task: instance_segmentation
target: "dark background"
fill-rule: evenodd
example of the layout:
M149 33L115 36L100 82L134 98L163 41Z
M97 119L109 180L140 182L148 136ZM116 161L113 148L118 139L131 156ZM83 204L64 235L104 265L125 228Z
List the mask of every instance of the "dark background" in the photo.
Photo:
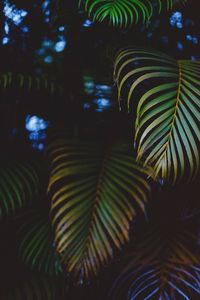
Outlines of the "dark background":
M119 113L116 96L116 90L113 84L112 76L114 56L117 50L128 45L149 47L161 50L179 59L200 58L200 48L199 43L193 44L186 39L187 33L200 39L199 2L195 0L191 1L184 7L173 9L183 12L183 29L178 29L171 26L169 20L172 12L164 13L159 16L155 16L148 28L140 24L129 29L123 29L113 28L104 24L93 24L89 27L84 27L83 24L87 18L83 12L78 12L75 1L62 1L66 3L60 6L55 1L51 1L49 8L51 12L50 22L45 23L42 7L43 1L12 0L17 8L27 9L28 14L24 21L29 30L27 34L22 33L20 26L10 25L10 43L0 46L0 56L1 74L10 70L14 74L20 73L35 76L47 76L56 84L64 87L62 96L57 92L50 94L48 90L37 91L24 89L20 89L13 83L11 88L5 89L1 86L0 109L0 136L1 142L0 153L2 162L22 158L29 160L34 158L45 162L45 153L32 149L25 126L26 115L36 115L50 122L47 140L61 128L68 135L75 135L89 138L106 140L112 137L126 137L131 140L132 136L132 116L125 113ZM153 184L153 191L146 219L139 215L133 231L133 242L141 236L146 223L160 223L169 230L176 224L177 220L192 215L198 214L198 181L188 185L180 185L174 188L167 185ZM0 227L0 285L1 291L10 290L26 279L37 275L19 260L17 231L22 219L11 216L2 221ZM72 283L65 299L106 299L109 290L120 269L120 256L118 255L115 262L104 269L98 278L92 279L85 287L81 286L77 287ZM112 88L112 94L109 99L110 107L104 107L101 113L97 111L98 107L94 102L94 95L89 95L84 92L84 78L87 74L91 77L96 84L107 85ZM45 38L56 42L59 26L65 26L64 35L68 44L63 52L57 53L51 49L48 50L53 58L53 62L48 64L43 61L45 57L37 54ZM4 35L5 16L3 12L4 5L2 0L0 6L0 36L2 40ZM50 208L45 204L40 209L46 213ZM183 43L183 51L177 48L177 42ZM43 178L44 190L47 180L44 173ZM41 197L36 202L42 201L44 195L42 190ZM89 103L89 109L85 108L84 103ZM66 290L68 285L66 276Z

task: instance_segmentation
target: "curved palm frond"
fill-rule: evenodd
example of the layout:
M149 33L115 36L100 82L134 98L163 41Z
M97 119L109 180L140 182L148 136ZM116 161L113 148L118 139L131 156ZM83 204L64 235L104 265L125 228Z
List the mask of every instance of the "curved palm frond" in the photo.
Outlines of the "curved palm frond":
M200 281L199 272L200 270L199 257L195 255L191 245L195 243L195 237L187 230L177 232L175 227L172 233L167 233L159 230L147 234L128 258L128 262L112 289L111 294L111 299L115 300L124 299L130 300L133 299L139 299L158 300L163 299L167 300L178 299L198 299L200 294Z
M184 176L187 168L190 180L194 178L199 169L199 153L200 131L199 123L200 119L200 61L177 61L167 55L154 51L150 51L138 49L127 49L120 52L117 57L115 63L115 78L118 89L118 96L120 100L124 89L128 90L127 101L129 109L133 99L139 91L140 95L137 105L137 113L135 129L136 130L135 139L137 147L138 159L143 159L145 164L153 165L154 170L153 178L157 178L160 174L164 180L172 178L174 183Z
M26 215L26 222L25 220L19 231L20 242L19 251L21 257L23 261L33 269L42 272L44 272L50 275L58 275L62 273L62 269L56 252L53 240L53 236L51 230L50 220L40 216L39 214L33 212Z
M93 21L101 22L107 19L111 25L115 26L126 27L135 23L141 22L147 24L151 18L156 8L157 8L160 13L162 9L171 9L176 1L174 0L164 0L166 1L156 0L153 1L147 0L91 0L79 0L79 7L83 6L84 10L88 13L89 18L92 18ZM179 0L179 2L185 3L187 0Z
M0 218L11 213L14 213L17 209L22 207L29 203L33 198L37 196L39 189L39 178L35 167L28 163L19 163L17 162L12 164L0 167Z
M63 299L59 297L64 293L64 286L61 282L57 281L54 277L53 279L45 278L39 276L39 277L35 278L25 281L18 286L8 291L3 299L4 300L26 300L24 299L31 300L54 300Z
M4 89L16 88L19 89L24 89L28 91L32 91L33 90L37 91L44 90L48 91L50 94L59 93L60 95L64 92L63 91L62 87L58 85L54 82L44 77L33 76L29 75L19 74L15 74L11 72L7 72L0 75L0 87Z
M134 159L129 153L126 146L122 146L103 147L103 145L93 143L58 140L48 149L52 167L49 184L49 190L51 194L51 199L52 225L55 231L55 241L57 249L68 272L71 272L81 278L86 278L93 274L97 274L101 266L105 265L113 256L113 250L116 248L121 249L123 245L129 238L130 223L135 217L137 209L145 211L145 204L148 200L148 196L150 188L145 178L147 171L143 169L140 165L136 164Z
M188 0L165 0L167 1L159 0L154 0L156 1L152 1L154 6L158 6L159 12L161 12L163 10L171 10L173 9L175 4L180 4L178 3L186 4Z

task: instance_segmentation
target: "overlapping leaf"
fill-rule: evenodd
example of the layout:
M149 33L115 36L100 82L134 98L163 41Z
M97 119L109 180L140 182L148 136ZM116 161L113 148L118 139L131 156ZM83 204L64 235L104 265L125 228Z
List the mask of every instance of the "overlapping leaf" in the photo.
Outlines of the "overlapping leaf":
M17 209L22 207L28 203L36 197L38 193L39 187L39 180L37 172L35 167L28 163L16 163L11 164L7 165L0 168L0 218L11 213L14 213Z
M171 9L176 1L174 0L163 0L165 1L157 0L99 0L79 0L79 6L83 6L89 17L94 21L101 22L107 19L111 25L116 26L127 26L136 23L140 22L147 23L150 19L156 10L159 12L163 9ZM178 1L184 3L187 1L186 0Z
M198 299L200 296L199 257L195 253L194 249L192 249L191 244L195 245L195 237L187 230L177 232L175 227L172 233L167 234L161 230L148 233L130 255L126 266L113 287L110 297L114 300L118 300L125 299L129 300L134 299L141 299L158 300L162 299L166 300L185 299Z
M37 270L46 273L50 275L58 275L62 273L62 269L57 255L55 249L53 240L53 236L51 230L50 220L37 214L32 212L26 215L26 221L24 221L22 226L19 231L20 244L19 251L22 260L34 270Z
M154 166L154 178L161 177L168 180L172 178L174 182L187 174L188 178L193 178L199 170L199 152L200 130L199 122L200 120L200 61L177 61L167 55L154 51L150 51L138 49L127 49L120 52L116 58L115 67L115 78L118 88L118 95L120 100L124 90L128 90L127 99L128 109L132 105L137 107L137 113L135 130L136 130L135 138L138 154L138 159L144 159L145 164L149 164ZM139 100L136 105L135 99L139 95Z
M129 153L126 146L120 146L104 147L100 144L59 140L49 148L49 155L51 162L51 172L49 184L49 189L51 196L52 225L55 232L55 241L57 250L60 254L63 263L68 271L83 278L87 277L98 272L101 266L109 262L113 255L115 248L121 249L124 244L129 238L130 223L135 217L137 209L145 211L145 204L148 200L149 186L146 180L146 171L137 164L134 159Z

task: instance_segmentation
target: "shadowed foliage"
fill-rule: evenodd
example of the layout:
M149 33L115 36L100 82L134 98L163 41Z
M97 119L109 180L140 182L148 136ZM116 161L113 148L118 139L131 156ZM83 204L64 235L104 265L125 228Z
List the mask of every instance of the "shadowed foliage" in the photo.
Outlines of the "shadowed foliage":
M30 212L25 215L24 219L23 224L19 230L18 236L20 241L19 250L20 256L23 261L24 262L34 270L37 270L43 273L47 273L49 275L58 275L62 273L62 269L54 247L53 235L51 229L50 221L46 216L46 218L35 212Z
M200 300L200 258L199 254L200 238L199 166L200 152L200 53L198 0L42 0L0 0L1 14L1 30L0 119L1 156L0 165L0 231L1 235L0 254L1 277L0 300L145 300ZM114 67L114 81L111 75ZM156 46L157 50L147 48Z
M44 277L39 276L35 276L31 279L29 279L20 284L7 293L2 300L23 300L27 299L34 300L53 300L62 299L63 293L64 290L63 281L59 281L59 279Z
M38 197L39 185L39 179L38 174L35 167L29 163L13 162L15 163L11 163L4 165L3 163L0 169L0 217L2 218L6 215L16 212L16 210L25 206L32 201L36 197Z
M183 224L179 224L170 231L163 228L162 225L151 230L151 229L143 236L141 240L126 257L127 263L124 268L118 279L113 287L111 294L111 299L115 300L124 299L130 300L133 299L151 299L158 300L163 299L167 300L176 299L198 299L200 294L199 259L197 254L194 249L196 249L197 237L185 228Z
M29 75L19 74L15 74L11 72L7 72L0 75L0 87L4 89L23 89L30 92L35 91L42 91L44 90L51 94L57 93L61 96L63 92L63 88L54 82L50 80L45 77L38 77Z

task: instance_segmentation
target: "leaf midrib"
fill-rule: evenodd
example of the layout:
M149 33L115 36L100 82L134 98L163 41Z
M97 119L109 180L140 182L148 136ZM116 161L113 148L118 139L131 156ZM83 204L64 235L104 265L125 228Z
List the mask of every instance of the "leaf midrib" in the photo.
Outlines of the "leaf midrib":
M103 176L107 159L108 153L107 154L105 153L102 159L100 172L99 173L97 183L97 187L95 195L95 198L92 205L90 222L87 223L89 223L88 230L88 234L86 239L84 248L83 253L84 253L79 263L82 269L82 263L87 256L87 249L88 251L91 235L91 228L95 218L95 212L97 208L98 204L101 198L100 194L101 186L102 188Z
M174 128L174 125L176 121L177 114L179 107L179 105L181 100L180 98L181 90L182 74L181 63L182 62L178 61L178 70L179 68L178 75L179 78L178 83L178 88L176 102L174 113L172 121L171 126L166 143L165 148L162 155L160 159L160 162L164 159L167 153L169 147L170 141L172 137Z

